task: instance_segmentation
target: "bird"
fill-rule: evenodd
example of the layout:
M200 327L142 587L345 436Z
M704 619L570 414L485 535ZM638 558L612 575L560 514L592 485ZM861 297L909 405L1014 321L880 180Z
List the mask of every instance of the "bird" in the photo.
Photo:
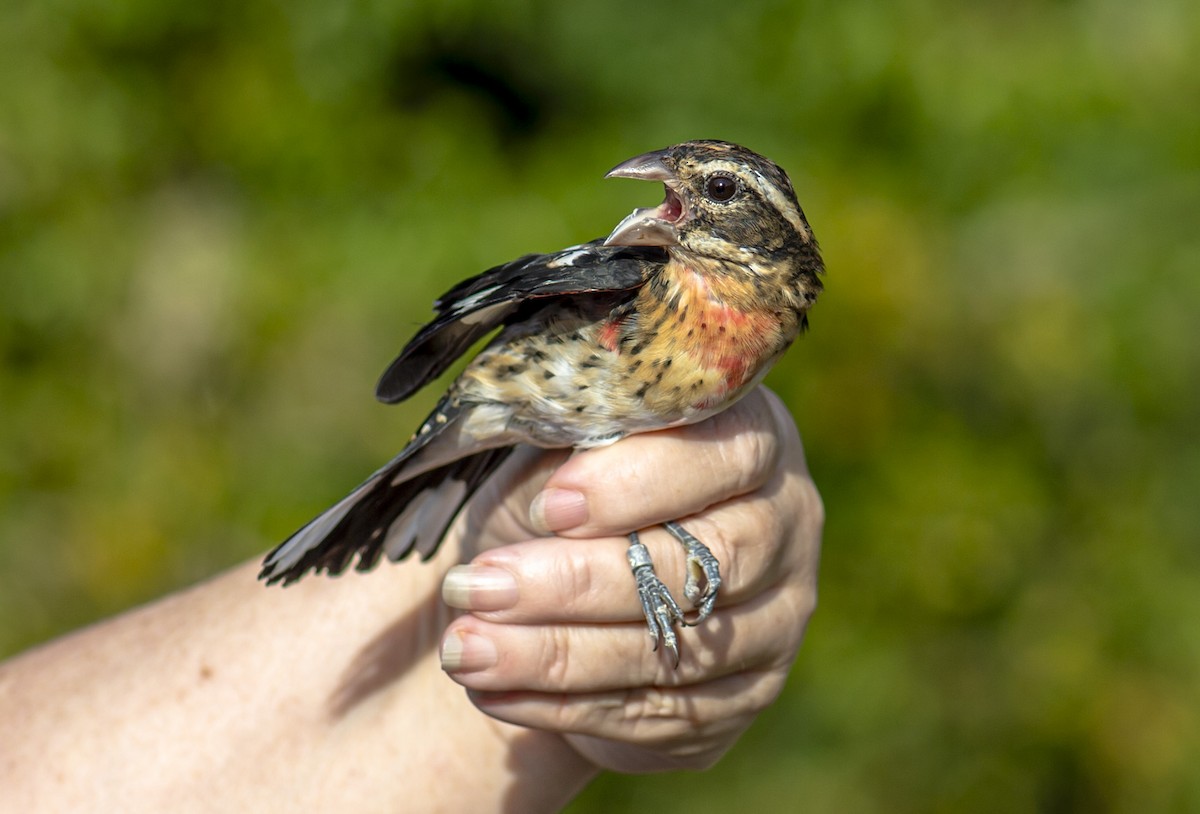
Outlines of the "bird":
M428 560L467 501L518 446L586 449L611 444L626 436L699 422L731 406L754 387L808 325L808 313L823 288L821 251L786 172L767 158L730 141L694 140L638 155L615 166L604 177L661 182L665 195L659 206L634 209L604 238L549 253L526 255L458 283L434 302L434 317L415 334L381 376L375 394L384 403L402 402L441 374L478 341L495 334L452 383L404 448L348 495L296 531L265 557L259 577L269 584L291 584L309 571L340 575L357 557L356 570L370 570L384 557L397 562L416 552ZM720 564L707 546L674 520L661 524L686 550L685 596L694 612L688 616L658 576L638 530L630 533L627 557L654 650L661 646L677 668L680 655L675 626L697 626L712 614L721 582Z

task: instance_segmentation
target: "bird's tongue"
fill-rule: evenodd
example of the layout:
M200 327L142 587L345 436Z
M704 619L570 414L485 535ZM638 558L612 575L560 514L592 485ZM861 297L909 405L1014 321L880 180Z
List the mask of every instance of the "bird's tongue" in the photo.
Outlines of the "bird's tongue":
M665 199L658 207L635 209L631 214L621 221L605 241L605 245L648 246L669 246L678 244L678 233L676 225L684 213L682 199L669 187L665 187Z
M665 191L665 199L656 209L657 215L660 219L668 221L674 224L679 221L683 213L683 206L681 198L669 187L664 185Z

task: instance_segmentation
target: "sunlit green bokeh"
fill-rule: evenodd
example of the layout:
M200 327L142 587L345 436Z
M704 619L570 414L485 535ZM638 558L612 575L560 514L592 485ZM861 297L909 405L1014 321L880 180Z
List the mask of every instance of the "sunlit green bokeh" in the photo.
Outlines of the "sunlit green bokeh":
M958 3L934 0L661 4L216 2L54 0L0 5L0 654L18 650L259 554L397 450L434 397L390 409L372 400L373 381L449 283L499 261L600 236L652 190L599 177L626 156L694 137L739 140L787 167L825 251L828 283L807 335L768 379L795 412L828 513L819 610L786 693L717 768L705 774L601 778L570 811L1123 812L1200 811L1200 6L1186 0Z

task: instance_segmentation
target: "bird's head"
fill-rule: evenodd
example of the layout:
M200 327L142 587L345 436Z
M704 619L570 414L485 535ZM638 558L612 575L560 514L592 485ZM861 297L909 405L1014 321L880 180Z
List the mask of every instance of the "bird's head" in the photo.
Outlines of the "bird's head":
M817 244L786 173L773 162L741 146L721 141L691 141L635 157L616 166L605 176L661 181L667 194L658 207L637 209L622 221L605 240L606 245L678 247L692 254L754 266L779 263L800 255L810 255L819 262Z

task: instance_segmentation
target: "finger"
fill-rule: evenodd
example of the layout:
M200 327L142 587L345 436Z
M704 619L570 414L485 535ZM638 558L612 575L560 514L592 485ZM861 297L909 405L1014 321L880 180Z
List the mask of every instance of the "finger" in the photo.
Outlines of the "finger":
M628 540L622 536L587 540L560 538L537 539L480 553L470 564L451 568L443 585L443 597L450 606L474 612L494 621L526 624L633 621L641 618L641 610L626 555ZM721 564L722 586L717 607L728 607L753 596L779 580L796 579L810 586L815 583L821 522L820 499L810 479L781 472L758 492L729 500L682 522L684 526L708 546ZM656 572L674 596L681 596L687 568L685 549L661 528L652 528L639 535L650 551Z
M782 430L778 411L770 407L767 395L759 387L731 409L698 424L629 437L609 447L586 450L570 458L550 478L530 507L530 521L539 529L582 538L623 533L697 512L715 503L756 489L770 477L778 462Z
M492 717L514 724L558 733L599 738L680 755L704 754L743 730L757 714L775 699L782 688L783 674L746 672L685 689L648 687L625 691L586 693L489 692L471 691L470 696L477 707Z
M794 659L815 602L815 593L788 582L734 609L716 614L702 625L680 631L680 660L677 667L663 652L652 650L645 623L546 625L497 624L468 614L454 621L444 634L441 652L443 666L459 684L478 690L584 693L620 690L644 686L681 687L707 683L720 677L741 673L777 669L785 672Z

